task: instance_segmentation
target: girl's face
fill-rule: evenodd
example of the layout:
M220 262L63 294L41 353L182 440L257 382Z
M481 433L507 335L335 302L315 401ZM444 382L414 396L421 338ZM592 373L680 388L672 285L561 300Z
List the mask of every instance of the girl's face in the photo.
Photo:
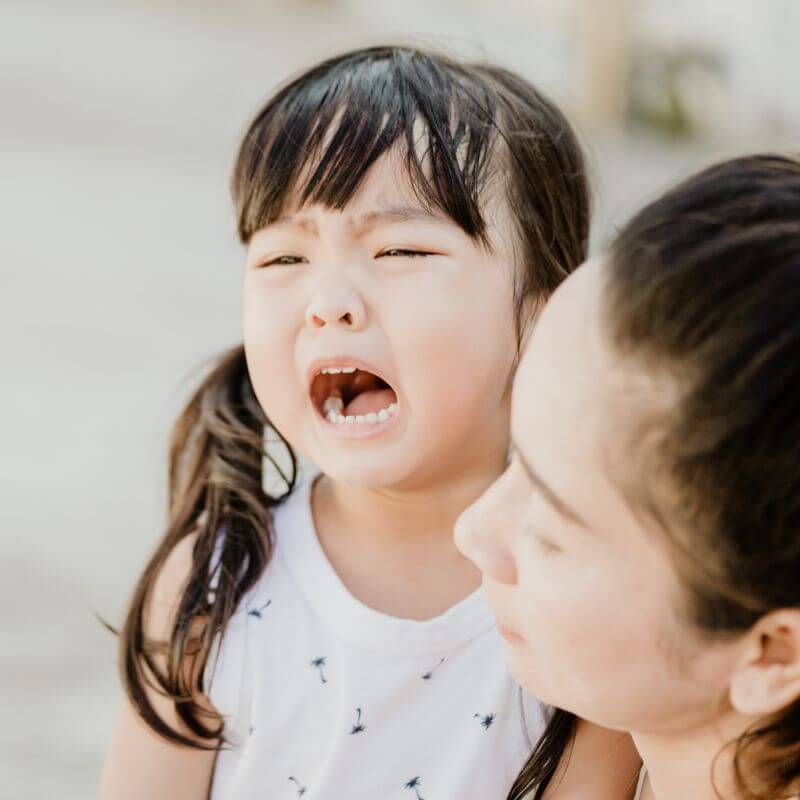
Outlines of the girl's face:
M507 446L510 374L516 353L512 263L505 236L494 230L492 254L441 213L424 210L410 185L400 158L391 151L377 162L350 203L341 211L315 206L302 208L256 232L249 243L244 282L244 342L249 371L257 398L277 430L327 475L346 482L376 487L423 485L497 458Z
M485 590L507 644L508 662L517 680L542 700L605 726L640 733L690 732L716 719L737 661L737 643L713 644L703 640L679 614L681 594L671 561L656 532L634 514L617 487L645 463L623 449L650 385L619 363L604 340L598 312L604 266L599 261L586 264L565 282L543 311L517 373L513 397L512 432L516 451L507 473L458 521L457 546L483 570Z

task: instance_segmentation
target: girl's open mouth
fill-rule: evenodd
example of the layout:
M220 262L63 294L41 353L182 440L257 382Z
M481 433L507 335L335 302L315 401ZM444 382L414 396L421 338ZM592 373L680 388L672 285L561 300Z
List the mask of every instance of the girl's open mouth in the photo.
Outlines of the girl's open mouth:
M331 424L344 426L346 425L375 426L388 422L398 412L397 395L394 389L384 380L371 372L352 366L323 367L313 378L311 386L311 399L321 416Z

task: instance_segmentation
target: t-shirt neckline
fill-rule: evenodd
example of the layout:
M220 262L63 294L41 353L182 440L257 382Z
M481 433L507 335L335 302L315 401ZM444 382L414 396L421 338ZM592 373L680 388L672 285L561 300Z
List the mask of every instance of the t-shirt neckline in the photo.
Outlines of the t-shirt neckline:
M353 644L375 651L412 656L443 654L454 650L494 627L494 618L479 588L437 617L422 621L394 617L367 606L355 597L346 587L328 559L318 539L311 506L311 495L314 483L321 476L317 470L307 470L287 499L276 511L277 554L283 557L289 570L309 603L320 617L343 638Z

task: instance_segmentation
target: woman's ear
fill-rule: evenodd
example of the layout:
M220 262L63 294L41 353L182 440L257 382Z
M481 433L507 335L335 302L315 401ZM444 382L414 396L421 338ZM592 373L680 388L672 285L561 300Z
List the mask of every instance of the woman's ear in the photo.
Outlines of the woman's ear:
M767 615L760 620L747 635L742 661L732 675L729 691L731 704L740 713L747 716L762 716L778 712L800 698L800 609L783 609Z

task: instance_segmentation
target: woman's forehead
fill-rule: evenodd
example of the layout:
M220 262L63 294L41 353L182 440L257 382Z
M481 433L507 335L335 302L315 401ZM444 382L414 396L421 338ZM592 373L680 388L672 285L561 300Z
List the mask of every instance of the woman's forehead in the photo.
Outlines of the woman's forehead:
M533 328L529 342L523 355L515 384L515 394L523 398L539 387L557 383L566 390L571 382L586 377L585 367L596 367L596 340L600 335L599 297L602 277L602 261L593 258L580 267L559 286L544 306Z
M660 370L648 368L616 353L605 330L603 298L605 282L603 259L591 259L564 282L542 312L520 364L514 386L512 412L512 434L519 449L528 448L528 454L547 478L556 473L578 493L583 489L594 507L605 506L616 518L626 517L633 527L641 527L643 488L657 480L650 452L677 400L676 386Z

